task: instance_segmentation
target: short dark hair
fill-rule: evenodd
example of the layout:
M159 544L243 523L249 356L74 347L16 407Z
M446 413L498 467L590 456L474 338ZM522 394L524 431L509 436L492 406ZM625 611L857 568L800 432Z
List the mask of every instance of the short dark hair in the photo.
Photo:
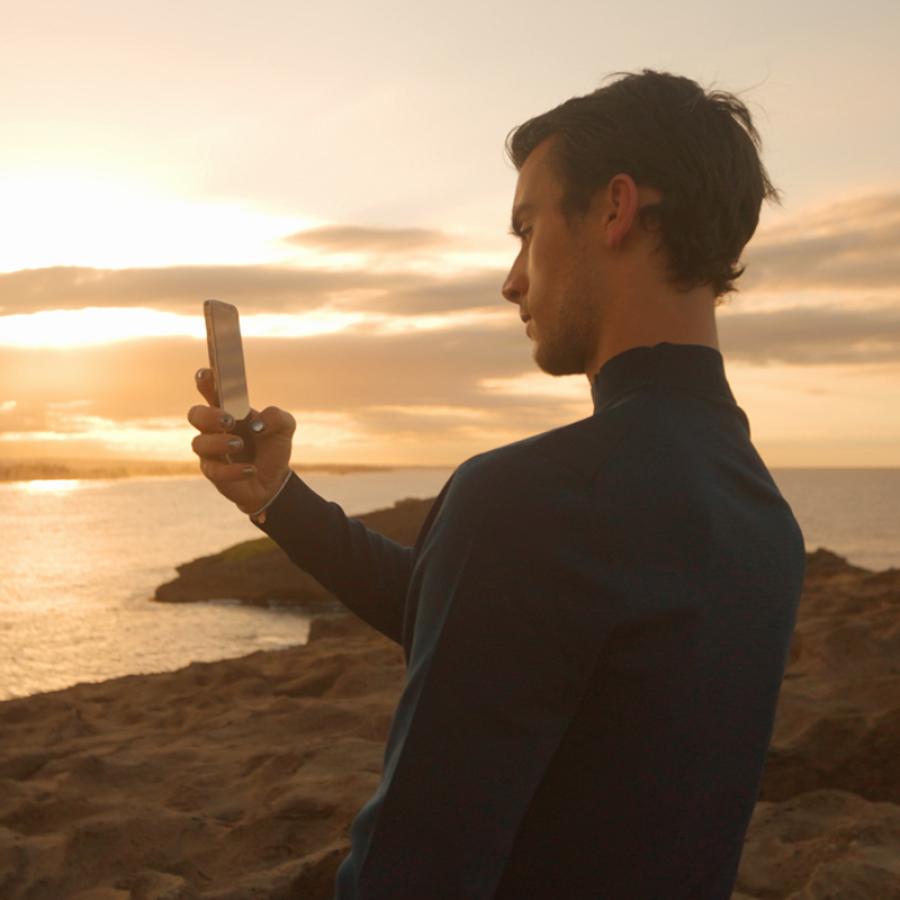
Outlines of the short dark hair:
M645 229L649 217L660 223L669 280L682 292L707 283L713 287L718 307L722 295L738 290L733 283L746 268L733 268L756 229L763 198L781 203L780 192L773 186L759 157L760 140L746 105L733 94L722 91L705 92L693 79L645 68L640 73L614 72L626 76L585 96L574 97L510 130L505 143L507 153L518 171L534 148L548 137L558 135L548 156L564 188L562 211L569 224L587 212L594 194L619 173L629 174L637 184L655 187L663 194L662 202L644 206L638 215Z

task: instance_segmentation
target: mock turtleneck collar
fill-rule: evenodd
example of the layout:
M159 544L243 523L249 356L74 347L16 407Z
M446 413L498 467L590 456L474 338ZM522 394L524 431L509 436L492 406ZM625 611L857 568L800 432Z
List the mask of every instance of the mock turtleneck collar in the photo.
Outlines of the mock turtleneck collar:
M734 403L734 399L725 375L723 357L719 350L705 345L662 342L652 346L639 346L628 349L607 360L595 376L591 386L595 414L599 413L620 396L639 387L656 383L681 388L698 393L716 396Z

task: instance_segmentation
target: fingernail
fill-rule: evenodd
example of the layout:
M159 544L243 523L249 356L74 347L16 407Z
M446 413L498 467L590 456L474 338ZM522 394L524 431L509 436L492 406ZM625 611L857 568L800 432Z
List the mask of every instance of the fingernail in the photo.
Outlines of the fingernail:
M247 466L242 469L242 473L246 475L251 475L253 474L255 470L253 466Z
M242 439L238 437L228 440L228 447L236 450L241 448L243 444Z
M196 380L201 380L206 376L207 369L203 368L199 368L195 374Z
M263 421L258 419L253 421L250 425L251 430L259 434L265 427Z
M233 418L230 414L226 414L220 417L220 422L223 427L227 429L231 427L235 423Z

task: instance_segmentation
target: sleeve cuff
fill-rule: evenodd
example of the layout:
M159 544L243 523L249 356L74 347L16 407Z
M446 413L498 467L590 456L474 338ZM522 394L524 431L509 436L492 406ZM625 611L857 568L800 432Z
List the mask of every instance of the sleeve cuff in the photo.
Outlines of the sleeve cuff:
M280 486L273 496L261 507L257 510L249 514L251 521L258 525L262 525L266 519L266 511L274 502L284 489L293 474L293 470L289 468L288 472L285 477Z

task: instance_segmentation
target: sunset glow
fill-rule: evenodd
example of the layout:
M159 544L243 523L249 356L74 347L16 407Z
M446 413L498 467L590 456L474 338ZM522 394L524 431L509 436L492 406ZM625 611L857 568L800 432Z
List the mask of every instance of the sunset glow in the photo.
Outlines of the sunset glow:
M31 314L0 316L0 346L38 348L83 347L153 337L183 336L206 340L201 301L196 315L178 314L143 308L87 308L79 310L49 310ZM263 314L243 317L241 321L242 336L250 337L286 337L299 338L339 331L365 319L363 314L315 311L300 315Z
M703 11L704 29L684 27L684 10L659 5L654 30L679 37L662 51L641 10L577 2L564 15L548 6L518 25L520 11L482 8L466 1L423 43L420 5L385 12L360 6L350 30L341 7L272 2L263 17L234 5L189 4L179 9L177 28L164 10L95 0L85 4L20 6L5 22L4 138L0 151L0 458L192 459L187 411L199 398L192 375L208 361L202 303L213 296L239 307L251 403L288 409L297 419L296 448L305 461L454 464L474 453L591 415L590 385L583 375L551 377L535 365L533 339L500 291L519 244L506 233L518 175L502 148L510 129L543 111L601 86L609 74L650 68L683 74L707 88L733 92L747 104L762 139L761 156L784 205L763 204L757 229L739 260L747 269L716 315L728 381L751 422L753 440L770 466L900 466L900 294L896 268L900 194L891 87L897 82L896 5L875 3L866 17L829 7L783 13L762 32L746 22L737 42L732 11L713 5ZM622 38L597 55L598 33ZM522 78L525 57L540 77Z
M79 479L32 479L27 481L17 482L18 489L31 493L50 494L58 494L69 493L81 487L83 482Z
M225 202L199 202L172 195L169 186L149 180L146 173L132 168L113 173L81 168L68 169L31 167L7 172L0 178L0 196L3 200L4 214L0 219L0 271L60 265L85 265L113 268L191 263L226 263L275 261L297 255L278 243L283 235L313 223L308 218L275 216Z

